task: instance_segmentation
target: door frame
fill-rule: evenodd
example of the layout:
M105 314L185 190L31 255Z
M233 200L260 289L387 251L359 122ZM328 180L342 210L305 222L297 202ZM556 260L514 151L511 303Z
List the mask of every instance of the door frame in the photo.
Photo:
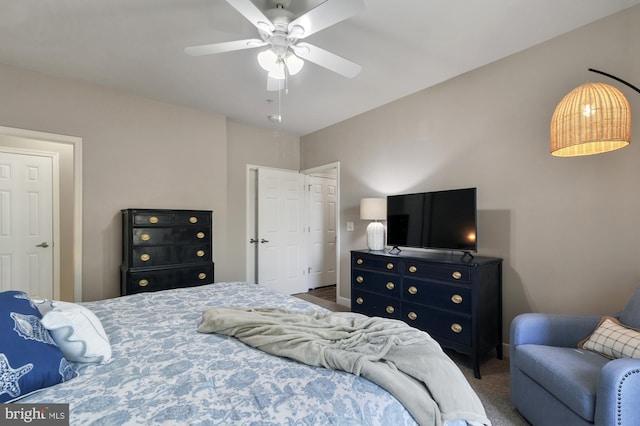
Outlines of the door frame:
M337 225L336 230L336 302L345 306L350 306L350 299L340 297L340 290L341 286L340 273L341 244L340 225L340 162L335 162L299 171L299 173L307 175L320 173L327 170L335 170L336 174L336 221ZM248 245L249 240L255 237L253 231L255 226L256 216L256 186L252 179L252 174L259 168L269 168L283 170L278 168L266 167L250 164L246 164L246 205L245 247L253 247ZM252 253L248 250L245 252L246 266L245 280L249 282L255 282L255 272L257 265ZM309 222L308 213L304 213L307 226ZM307 196L304 203L308 203L308 198ZM305 212L308 212L308 208L305 208Z
M59 247L60 231L60 193L59 170L59 154L54 152L26 149L0 145L0 152L11 154L23 155L35 157L45 157L51 159L52 173L51 177L52 205L51 215L52 221L52 273L53 299L60 299L60 251Z
M64 145L71 145L73 152L73 170L71 170L73 177L73 209L74 213L72 258L73 266L73 284L74 302L82 302L82 184L82 138L78 137L29 130L2 126L0 126L0 135L5 136L28 139ZM57 230L58 233L53 235L59 235L59 219L57 225L54 220L54 234ZM37 152L42 153L42 151L25 149L22 153L29 152ZM59 184L59 172L58 176L54 176L55 185ZM54 268L56 262L54 257ZM59 261L59 251L58 253L58 263Z

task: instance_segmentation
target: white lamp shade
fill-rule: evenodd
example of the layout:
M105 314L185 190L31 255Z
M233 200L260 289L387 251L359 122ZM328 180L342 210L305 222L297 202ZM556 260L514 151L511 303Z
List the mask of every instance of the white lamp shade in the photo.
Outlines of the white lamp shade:
M263 69L269 72L275 71L278 57L275 52L274 53L272 49L268 49L257 54L257 58L260 65Z
M286 64L289 75L295 75L300 72L304 65L304 60L298 57L294 53L288 52L286 56Z
M387 207L386 198L362 198L360 204L360 220L386 220Z

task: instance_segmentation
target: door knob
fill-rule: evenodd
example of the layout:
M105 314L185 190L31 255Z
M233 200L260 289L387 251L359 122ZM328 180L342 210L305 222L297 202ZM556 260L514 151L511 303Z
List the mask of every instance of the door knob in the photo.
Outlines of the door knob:
M259 241L253 238L252 238L248 241L253 244L253 243L257 243Z
M270 241L268 240L267 240L263 238L262 238L260 242L263 243L267 243Z
M40 244L36 245L36 247L41 247L45 248L49 247L49 244L47 242L43 242Z

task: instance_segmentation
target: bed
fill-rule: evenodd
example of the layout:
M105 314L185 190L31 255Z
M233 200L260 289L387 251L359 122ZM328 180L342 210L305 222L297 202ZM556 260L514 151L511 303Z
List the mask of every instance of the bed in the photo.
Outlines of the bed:
M213 333L198 333L197 328L204 311L212 307L269 307L298 312L329 312L322 308L300 299L280 294L261 286L245 283L217 283L204 286L138 294L82 304L98 318L110 342L111 358L108 363L92 362L68 362L73 371L66 381L40 390L15 401L19 403L68 403L70 423L74 425L104 425L177 424L208 425L236 424L257 425L412 425L417 423L400 402L379 386L359 376L335 370L310 366L255 349L230 336Z

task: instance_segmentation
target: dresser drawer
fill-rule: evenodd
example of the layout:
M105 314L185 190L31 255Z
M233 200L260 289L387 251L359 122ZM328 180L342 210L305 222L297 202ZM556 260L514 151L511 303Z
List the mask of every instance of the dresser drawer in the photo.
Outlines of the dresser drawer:
M471 345L472 327L471 316L435 309L427 308L425 306L404 302L402 303L402 320L415 327L425 331L437 340L441 338L457 343L467 345Z
M126 281L128 284L127 294L176 288L208 284L213 282L214 273L213 264L207 264L178 268L142 270L135 272L126 272Z
M354 290L352 294L352 312L361 313L370 316L376 316L399 319L401 314L400 304L399 299L390 298L377 294L364 291Z
M409 278L405 278L403 283L402 300L411 303L421 304L426 306L435 307L460 313L471 314L472 298L471 287L441 284Z
M201 262L211 260L211 249L209 244L203 244L199 245L194 245L184 246L180 245L172 246L143 246L133 247L132 252L133 256L132 261L132 267L142 267Z
M379 294L398 298L400 294L401 284L401 278L399 275L391 274L385 274L373 271L369 271L360 269L352 269L352 288L357 289L361 289L370 292L374 292Z
M432 263L426 263L415 261L404 261L404 273L405 277L419 277L450 282L465 283L470 283L470 268L465 266L451 265L453 266L445 266L441 264L437 265Z
M133 225L156 226L160 226L175 225L175 214L171 213L159 212L155 212L152 211L148 212L137 212L133 213Z
M395 259L386 259L378 257L372 257L354 254L352 257L352 267L357 268L371 269L379 271L395 273L400 273L400 262Z
M201 225L209 226L211 223L211 215L206 212L193 211L195 212L181 213L176 213L176 225Z
M191 227L180 226L172 227L159 227L155 228L149 227L139 228L137 227L132 230L133 245L139 246L158 245L189 244L196 244L203 241L208 241L210 228L205 226L200 225Z

